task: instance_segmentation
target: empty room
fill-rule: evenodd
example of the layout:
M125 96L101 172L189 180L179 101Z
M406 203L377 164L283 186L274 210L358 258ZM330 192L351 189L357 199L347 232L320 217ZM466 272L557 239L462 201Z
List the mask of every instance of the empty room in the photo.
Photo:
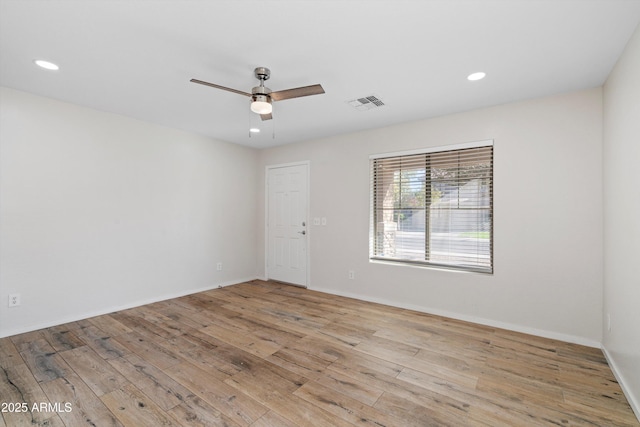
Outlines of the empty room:
M634 171L640 161L640 0L260 0L0 0L0 426L225 426L229 427L376 426L640 426L640 181Z

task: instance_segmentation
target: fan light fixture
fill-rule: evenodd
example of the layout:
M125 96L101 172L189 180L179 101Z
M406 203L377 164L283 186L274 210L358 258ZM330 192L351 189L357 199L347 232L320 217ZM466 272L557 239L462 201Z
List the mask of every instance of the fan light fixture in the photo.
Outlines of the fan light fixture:
M254 95L252 99L251 108L253 112L261 115L264 114L268 114L272 113L272 106L268 97L263 95Z

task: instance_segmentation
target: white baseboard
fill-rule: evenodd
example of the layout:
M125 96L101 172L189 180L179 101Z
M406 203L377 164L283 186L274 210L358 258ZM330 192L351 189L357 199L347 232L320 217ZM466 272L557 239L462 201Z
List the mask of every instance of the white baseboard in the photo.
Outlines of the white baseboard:
M603 345L601 348L610 367L615 377L632 409L634 413L640 422L640 403L635 398L634 394L626 387L623 375L622 375L615 362L615 361Z
M256 277L242 278L235 280L222 282L210 285L204 287L186 290L180 292L167 294L124 304L116 306L106 307L103 309L76 314L40 323L27 325L23 325L5 330L0 333L0 338L11 336L50 327L98 316L145 305L169 299L176 298L196 293L250 281L255 280Z
M595 348L601 348L600 342L577 336L533 328L520 325L456 313L438 309L410 304L403 304L382 298L377 298L364 295L341 291L333 289L314 287L309 289L311 290L367 301L420 312L488 326L537 336Z

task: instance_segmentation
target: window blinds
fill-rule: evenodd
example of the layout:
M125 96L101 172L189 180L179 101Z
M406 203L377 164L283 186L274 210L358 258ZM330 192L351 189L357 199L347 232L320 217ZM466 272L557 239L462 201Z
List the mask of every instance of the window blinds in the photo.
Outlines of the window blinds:
M455 149L444 147L440 151L418 152L371 158L371 227L370 258L374 259L431 265L483 272L493 272L493 145L491 141L486 141L475 146L465 146Z

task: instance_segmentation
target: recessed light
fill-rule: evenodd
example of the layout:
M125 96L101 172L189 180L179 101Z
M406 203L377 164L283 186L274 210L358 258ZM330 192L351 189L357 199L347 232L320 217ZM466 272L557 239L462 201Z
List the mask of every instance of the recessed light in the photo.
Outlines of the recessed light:
M477 73L473 73L468 76L467 79L471 81L475 81L483 79L486 75L486 73L482 72L475 72Z
M250 131L252 133L259 133L260 131L260 129L256 128L250 128L249 132Z
M59 66L55 64L48 61L42 60L34 60L34 63L40 67L45 69L54 71L59 70Z

